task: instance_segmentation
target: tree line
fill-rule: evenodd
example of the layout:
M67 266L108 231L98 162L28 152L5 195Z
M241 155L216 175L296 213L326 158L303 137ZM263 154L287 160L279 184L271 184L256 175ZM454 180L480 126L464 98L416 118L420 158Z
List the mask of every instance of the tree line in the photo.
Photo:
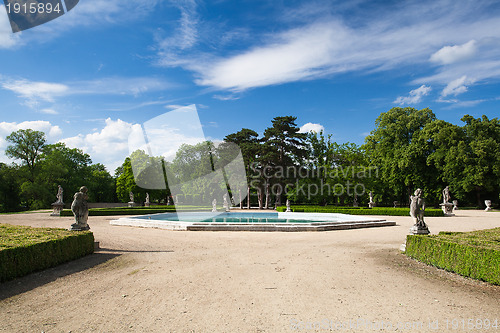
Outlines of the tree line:
M47 144L44 133L31 130L19 130L6 137L9 144L6 155L22 163L0 164L0 209L4 211L50 207L59 184L71 191L84 184L89 188L90 200L96 202L129 201L129 191L134 193L138 202L143 201L148 192L152 202L167 202L167 197L173 194L169 186L172 180L182 188L182 195L194 202L196 197L206 203L217 195L217 189L208 186L204 177L218 163L229 163L232 155L224 147L225 143L236 144L241 151L246 173L246 187L252 206L269 207L282 204L288 199L295 203L326 205L367 205L369 191L379 206L392 206L394 201L407 206L409 195L417 188L421 188L429 205L438 205L441 201L442 189L449 184L453 200L458 198L460 206L483 207L485 199L498 201L500 189L500 123L498 118L463 116L461 126L438 119L431 110L395 107L379 115L375 123L375 129L366 137L363 145L336 142L322 132L301 133L294 116L280 116L273 119L270 126L260 135L254 130L246 128L226 136L221 146L210 142L181 146L173 161L167 162L161 157L148 156L144 151L137 151L130 155L111 177L102 164L92 164L90 156L77 149L68 148L63 143ZM134 176L132 161L139 161L142 169L149 171L155 165L163 165L155 169L160 178L170 173L169 180L163 188L154 187L144 188L144 182Z

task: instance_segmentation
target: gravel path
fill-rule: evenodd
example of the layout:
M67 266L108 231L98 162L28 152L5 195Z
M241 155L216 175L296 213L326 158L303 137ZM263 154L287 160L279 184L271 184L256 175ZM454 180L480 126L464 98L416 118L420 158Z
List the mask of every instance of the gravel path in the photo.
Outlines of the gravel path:
M0 332L7 332L315 332L364 332L383 331L436 332L479 331L479 326L498 319L498 327L487 332L500 332L500 287L460 277L406 258L398 249L411 226L411 217L387 217L399 224L394 227L322 232L286 233L241 232L191 232L112 226L108 223L114 217L89 217L89 224L101 249L94 254L66 264L5 283L0 284ZM457 217L425 218L431 232L477 230L500 226L500 212L458 211ZM0 223L68 228L73 221L68 217L50 217L48 213L0 215Z

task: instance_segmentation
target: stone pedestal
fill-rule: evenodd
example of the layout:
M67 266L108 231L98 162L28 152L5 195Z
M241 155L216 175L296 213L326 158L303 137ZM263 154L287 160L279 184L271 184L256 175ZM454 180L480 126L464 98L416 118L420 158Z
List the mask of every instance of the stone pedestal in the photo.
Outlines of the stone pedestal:
M130 201L129 203L128 201L128 207L135 207L135 202Z
M84 225L80 225L80 224L75 223L73 224L72 224L69 230L74 231L82 231L89 230L90 228L88 224Z
M53 211L50 216L60 216L60 214L64 207L64 203L60 202L54 202L56 203L52 203Z
M372 208L376 206L376 203L374 202L369 202L368 204L370 209L371 208Z
M453 211L453 206L455 206L451 203L447 202L448 203L441 203L440 205L442 210L446 217L447 216L454 216Z
M144 206L146 207L150 207L150 203L149 202L145 202Z
M426 235L430 234L430 232L427 226L413 225L410 229L410 234L415 235Z

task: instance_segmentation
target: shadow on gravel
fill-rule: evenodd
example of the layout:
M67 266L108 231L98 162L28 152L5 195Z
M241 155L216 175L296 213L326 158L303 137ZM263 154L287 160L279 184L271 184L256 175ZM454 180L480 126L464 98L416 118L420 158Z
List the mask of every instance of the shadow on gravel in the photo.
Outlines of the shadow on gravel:
M171 250L120 250L104 248L100 247L99 250L100 251L112 253L172 253L175 251Z
M117 253L106 253L96 252L90 255L38 272L32 273L23 277L18 278L0 284L0 300L2 300L37 288L62 277L86 270L99 265L121 255ZM108 250L115 252L129 252L127 251L120 251Z

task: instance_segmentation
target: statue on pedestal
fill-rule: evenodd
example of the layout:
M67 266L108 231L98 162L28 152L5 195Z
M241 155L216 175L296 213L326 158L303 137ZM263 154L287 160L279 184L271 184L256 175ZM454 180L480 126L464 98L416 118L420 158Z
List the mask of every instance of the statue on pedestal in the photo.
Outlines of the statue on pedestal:
M63 203L63 191L64 193L62 186L60 185L58 185L58 191L56 196L57 200L55 203Z
M443 203L440 204L441 207L445 216L454 216L453 211L453 203L450 203L451 198L449 188L449 186L447 186L443 189L442 193L443 197Z
M375 202L373 200L373 193L371 190L369 193L369 208L371 208L375 207Z
M287 199L286 204L286 212L291 212L291 208L289 199Z
M132 191L129 192L129 197L130 201L128 203L128 207L134 207L135 205L134 199L134 195Z
M60 216L60 214L64 207L63 196L63 189L61 185L58 185L58 191L56 195L57 201L51 204L53 208L53 213L52 211L51 216Z
M217 202L217 200L215 199L213 199L212 204L212 212L217 212L217 206L216 208Z
M415 223L411 229L410 228L410 233L415 234L429 234L430 232L427 226L424 221L425 201L422 197L422 191L419 187L414 193L414 195L410 197L410 215L413 219Z
M449 186L446 186L443 190L442 192L443 196L443 203L449 203L449 202L451 198L449 190Z
M87 202L88 196L87 194L88 190L86 186L82 186L78 192L74 194L74 199L72 203L71 208L75 218L75 223L71 225L70 230L89 230L90 228L87 222L88 218L88 206Z
M150 206L150 197L148 191L146 194L145 206L148 207Z

